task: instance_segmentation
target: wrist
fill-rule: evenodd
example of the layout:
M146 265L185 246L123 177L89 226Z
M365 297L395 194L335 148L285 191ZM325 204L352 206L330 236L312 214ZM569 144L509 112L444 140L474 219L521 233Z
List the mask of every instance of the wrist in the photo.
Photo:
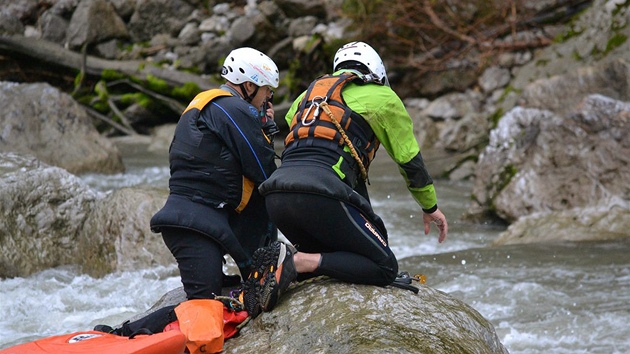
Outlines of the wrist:
M438 208L437 204L435 205L431 208L428 209L422 208L423 212L427 214L431 214L435 212Z

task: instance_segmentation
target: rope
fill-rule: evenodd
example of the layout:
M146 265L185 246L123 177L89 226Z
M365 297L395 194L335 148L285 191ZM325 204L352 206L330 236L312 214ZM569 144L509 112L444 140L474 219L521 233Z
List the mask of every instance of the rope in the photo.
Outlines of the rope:
M215 298L213 299L223 302L225 306L232 309L233 310L237 311L241 311L245 309L245 308L244 304L237 299L229 296L215 296Z
M367 171L364 165L352 143L338 121L337 121L329 107L327 102L323 100L320 105L329 117L340 133L344 141L348 146L350 150L353 157L358 164L360 169L361 175L364 181L367 180L368 174L367 176Z

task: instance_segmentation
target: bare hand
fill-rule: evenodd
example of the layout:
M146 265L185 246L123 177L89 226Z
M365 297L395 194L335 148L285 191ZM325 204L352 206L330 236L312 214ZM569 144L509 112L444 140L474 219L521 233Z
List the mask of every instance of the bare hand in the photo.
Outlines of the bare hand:
M438 240L440 244L445 240L448 232L448 224L446 218L442 212L438 208L436 211L430 214L424 213L423 214L424 229L425 235L428 235L430 231L432 222L435 223L439 230L439 238Z
M273 108L273 104L271 102L267 102L268 106L266 111L265 113L268 119L275 120L275 112Z

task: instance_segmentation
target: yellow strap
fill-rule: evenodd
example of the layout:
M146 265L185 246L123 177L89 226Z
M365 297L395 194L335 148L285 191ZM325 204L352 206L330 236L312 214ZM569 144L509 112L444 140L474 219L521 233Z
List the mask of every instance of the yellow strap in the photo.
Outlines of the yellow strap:
M195 108L199 110L203 109L208 103L217 97L228 96L233 96L230 92L220 89L209 89L211 90L204 91L200 93L192 100L184 111L184 113L191 109Z
M246 207L250 199L253 192L254 186L254 182L247 178L248 177L243 176L243 180L242 195L241 200L239 204L236 208L235 211L239 213Z

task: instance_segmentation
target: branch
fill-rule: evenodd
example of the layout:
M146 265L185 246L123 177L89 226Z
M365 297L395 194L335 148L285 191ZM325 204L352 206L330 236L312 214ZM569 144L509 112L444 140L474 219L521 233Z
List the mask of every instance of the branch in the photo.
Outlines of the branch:
M453 30L441 20L433 10L429 4L429 0L425 0L424 5L424 10L427 14L432 22L436 27L444 32L449 34L454 37L466 42L473 44L477 43L477 40L474 38Z
M103 121L109 124L116 129L123 133L127 135L136 135L135 131L127 129L127 128L117 123L108 117L102 114L88 106L83 105L89 115L93 117Z
M123 112L121 112L115 104L112 99L107 99L107 101L108 105L114 114L114 115L118 116L126 129L132 133L128 135L137 135L137 132L134 130L126 116L125 116Z
M11 36L0 36L0 55L4 55L39 62L77 71L81 71L83 63L82 55L64 48L55 43L46 40L16 35ZM165 81L170 87L179 87L189 82L197 84L202 90L206 90L217 87L203 77L186 72L161 68L149 62L136 60L124 61L107 60L87 55L85 59L85 73L99 77L104 70L113 70L130 77L146 78L151 75Z

